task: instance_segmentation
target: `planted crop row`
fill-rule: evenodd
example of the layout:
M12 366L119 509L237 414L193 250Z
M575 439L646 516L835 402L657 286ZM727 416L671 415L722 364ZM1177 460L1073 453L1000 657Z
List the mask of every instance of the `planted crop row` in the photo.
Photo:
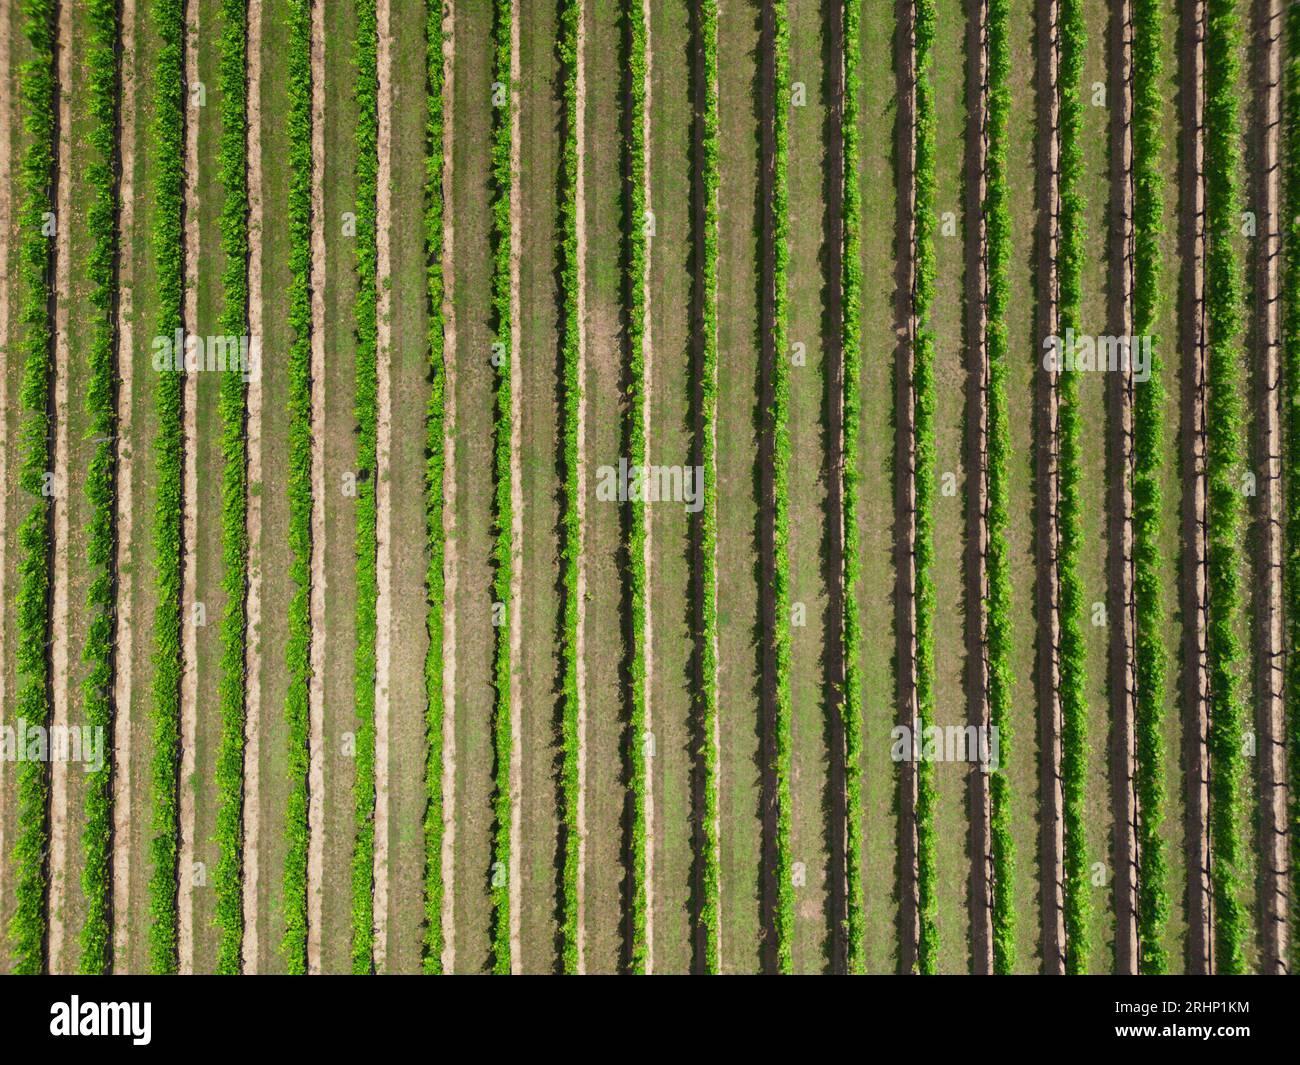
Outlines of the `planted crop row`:
M1061 707L1061 767L1064 833L1064 911L1066 970L1070 975L1086 972L1089 943L1090 906L1086 832L1087 710L1083 630L1084 590L1079 565L1082 542L1080 486L1081 477L1082 429L1077 371L1061 368L1057 375L1058 508L1056 518L1058 545L1059 694ZM1058 174L1059 226L1057 270L1058 336L1079 328L1081 279L1084 245L1084 199L1080 183L1082 172L1081 130L1082 126L1081 69L1087 41L1081 0L1059 0L1059 170Z
M1136 620L1136 750L1135 785L1138 807L1138 906L1139 972L1146 974L1166 973L1169 964L1163 938L1169 910L1164 834L1166 753L1164 741L1165 655L1161 632L1164 616L1161 600L1161 475L1164 443L1162 411L1165 399L1158 346L1153 337L1149 380L1134 387L1133 549ZM1161 98L1163 13L1159 0L1133 0L1133 113L1132 117L1134 253L1133 332L1138 337L1154 335L1159 302L1163 193L1161 164L1163 107Z
M701 665L700 712L704 782L702 885L700 919L704 932L706 973L720 972L719 948L720 920L719 910L718 753L714 739L718 721L718 693L715 681L718 667L717 570L717 492L706 492L700 520L701 603L700 660ZM701 193L703 204L702 264L703 280L700 446L701 466L712 475L717 468L716 430L717 418L718 349L719 151L718 64L718 0L704 0L699 9L699 30L704 60L702 124Z
M845 80L842 125L844 187L842 213L843 236L842 337L843 359L843 576L845 612L843 626L844 682L841 705L845 742L846 869L848 968L851 973L865 973L864 887L862 881L862 786L861 628L855 593L861 574L857 505L859 486L858 454L861 413L860 395L863 291L859 139L860 37L861 4L856 0L845 0L843 7L844 74Z
M933 625L935 601L931 570L934 558L935 428L934 340L930 318L934 297L935 254L934 221L936 186L935 104L931 73L936 14L933 0L914 0L915 189L913 211L915 272L912 305L916 326L912 356L915 516L913 552L915 571L914 595L916 731L923 736L934 715L934 662ZM917 780L914 816L917 847L917 897L919 928L917 967L923 975L937 972L938 948L934 811L935 797L932 763L920 758L914 763Z
M239 366L227 369L221 376L219 402L223 461L222 486L222 581L225 600L220 626L221 666L218 685L221 719L216 771L218 802L216 829L218 856L214 879L216 918L220 931L217 973L236 974L240 972L243 937L243 813L248 562L246 401L248 389ZM221 217L221 245L225 257L221 332L240 337L248 331L248 183L246 162L247 114L246 60L248 18L246 0L223 0L221 14L219 85L221 128L218 163L224 196Z
M289 603L286 660L289 683L286 701L288 792L286 798L286 850L283 899L285 924L283 948L290 973L302 974L307 971L307 880L310 652L310 579L312 494L311 353L311 239L312 131L311 0L288 0L289 42L287 60L289 105L287 119L290 173L288 205L290 270L289 319L293 335L288 354L289 475L288 482L291 599Z
M565 71L564 106L564 193L561 205L563 290L564 428L564 628L563 632L564 682L562 797L565 847L563 871L562 956L565 974L578 973L578 865L580 841L577 813L580 783L578 765L580 742L578 716L578 574L581 540L578 501L580 482L578 432L582 395L579 353L581 323L578 309L579 273L577 225L578 143L577 135L578 99L577 89L580 0L568 0L561 13L560 52Z
M425 859L423 971L427 974L441 974L443 945L442 910L444 887L442 878L443 804L443 634L445 535L443 512L445 467L445 402L446 374L443 309L444 289L443 260L443 163L445 59L443 55L442 0L428 0L426 11L427 114L426 125L425 244L428 259L427 290L430 319L428 333L431 392L426 420L426 532L430 548L426 576L428 650L425 664L426 718L426 804L424 826Z
M497 372L494 447L494 513L496 532L493 554L493 591L495 603L505 604L504 620L495 627L494 671L496 698L494 720L495 780L492 896L493 902L491 941L494 973L505 975L511 972L508 871L510 867L511 817L510 771L512 751L510 645L512 568L512 496L511 492L512 382L511 228L512 166L512 0L494 0L494 79L503 102L495 109L492 154L493 223L492 230L493 264L492 285L495 334L502 354Z
M1286 436L1284 501L1286 506L1285 605L1290 649L1300 640L1300 495L1293 478L1300 449L1300 3L1292 3L1287 8L1284 80L1284 125L1283 156L1285 163L1283 269L1284 328L1282 333L1283 425ZM1294 921L1300 914L1300 814L1300 654L1287 654L1286 712L1289 725L1291 888L1291 916ZM1300 936L1291 935L1293 972L1300 963Z
M158 427L154 443L157 472L157 495L154 529L156 607L154 637L151 869L149 887L150 919L150 966L155 973L173 973L178 967L178 880L181 642L183 403L183 373L158 373L155 388ZM152 19L160 45L155 70L153 153L158 168L154 191L154 249L160 336L172 336L183 327L184 249L183 231L185 134L184 0L153 0Z
M1011 824L1011 787L1006 770L1011 751L1011 705L1013 680L1012 595L1008 539L1011 449L1007 389L1009 274L1012 250L1008 197L1008 119L1010 108L1009 0L988 0L986 29L988 58L986 190L984 207L987 249L987 298L986 343L988 366L987 396L987 569L988 599L986 609L989 723L999 740L1000 756L997 768L990 772L990 831L992 850L992 916L994 973L1009 974L1015 965L1014 846Z
M369 974L373 969L374 907L375 730L378 580L376 495L378 478L377 265L378 95L377 47L378 43L376 0L359 0L357 5L356 80L357 127L355 260L358 284L355 306L356 351L355 372L358 468L370 475L358 479L356 502L356 563L357 567L355 692L357 720L354 796L355 833L352 860L352 966L354 974Z
M629 466L644 469L647 461L647 441L644 414L647 384L644 354L646 328L647 238L645 228L647 193L645 181L646 145L645 125L648 30L642 0L627 0L626 15L630 29L628 142L626 159L628 188L626 290L630 373L630 401L628 409ZM631 699L630 759L633 812L630 858L633 882L630 962L633 973L645 973L647 964L646 913L648 903L645 871L647 866L646 815L647 764L645 744L647 688L645 632L646 620L646 574L645 555L647 512L644 500L632 500L628 530L632 648L630 677Z
M43 220L53 211L57 91L55 65L55 3L51 0L23 0L20 10L31 55L17 70L23 129L28 138L18 172L18 218L21 300L17 314L22 330L19 348L23 364L18 445L20 487L32 501L19 526L16 601L17 624L15 721L46 728L49 718L47 643L50 637L49 520L50 502L41 489L51 464L49 416L53 333L50 311L53 243L42 231ZM21 760L16 763L17 833L13 851L16 905L9 928L16 974L34 974L42 971L48 918L46 901L49 781L43 761Z
M788 326L788 132L790 99L789 30L786 0L774 0L774 68L772 194L773 260L772 265L773 335L771 431L773 436L773 542L774 654L776 675L775 742L777 797L777 895L775 916L778 968L782 974L793 972L794 898L791 843L792 707L790 668L789 499L788 473L790 458L789 428L790 390L786 361Z
M1209 592L1207 647L1210 676L1210 833L1216 969L1227 974L1244 972L1249 919L1243 899L1242 790L1245 766L1242 744L1246 718L1240 675L1242 649L1238 630L1242 615L1242 593L1239 569L1244 507L1237 479L1243 456L1243 411L1239 338L1242 313L1242 273L1240 260L1232 244L1240 206L1240 154L1237 94L1240 33L1236 0L1208 0L1205 48L1205 164L1206 230L1205 284L1208 340L1207 397L1207 501Z
M116 322L114 318L115 262L118 246L116 122L119 83L116 50L119 33L115 0L92 0L87 8L88 40L85 56L90 123L85 178L90 194L86 221L92 244L86 270L94 319L88 350L89 372L85 400L89 432L98 440L87 471L85 489L88 512L86 559L91 575L86 601L90 617L83 657L89 668L81 690L86 726L111 736L114 632L116 440L115 381ZM111 902L112 774L111 759L87 776L84 806L82 886L86 908L81 934L79 970L86 975L107 973L111 959Z

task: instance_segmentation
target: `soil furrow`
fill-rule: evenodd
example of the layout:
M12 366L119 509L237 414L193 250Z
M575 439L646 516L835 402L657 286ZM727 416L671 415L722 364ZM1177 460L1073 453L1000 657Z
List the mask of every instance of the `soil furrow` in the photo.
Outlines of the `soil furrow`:
M1206 17L1205 0L1198 0L1184 9L1183 54L1191 56L1182 95L1186 179L1181 183L1184 190L1182 243L1185 278L1181 345L1188 363L1183 378L1182 470L1184 478L1192 482L1183 495L1183 532L1184 548L1182 602L1184 616L1194 619L1186 628L1183 667L1185 694L1184 766L1188 791L1186 816L1187 916L1186 963L1188 973L1210 973L1213 968L1212 904L1210 882L1208 733L1209 729L1208 614L1208 559L1206 537L1207 475L1206 404L1207 342L1205 301L1204 48Z
M1283 21L1281 0L1262 0L1258 7L1257 56L1253 86L1262 100L1262 120L1251 125L1254 155L1259 164L1251 168L1264 240L1255 242L1256 302L1264 311L1252 317L1252 394L1255 468L1260 480L1256 505L1256 533L1260 550L1252 552L1254 573L1256 721L1259 734L1258 786L1259 790L1257 901L1261 972L1283 974L1289 967L1287 810L1288 804L1284 694L1282 499L1282 439L1280 403L1281 343L1281 78Z
M1112 895L1115 909L1115 972L1132 976L1138 972L1138 815L1135 786L1136 746L1136 619L1133 516L1134 450L1134 378L1122 369L1107 379L1109 511L1108 599L1118 623L1110 626L1111 793L1114 815ZM1112 246L1120 250L1110 263L1110 314L1113 336L1132 337L1134 325L1134 272L1135 254L1132 123L1133 117L1133 26L1130 0L1122 0L1112 21L1112 48L1120 61L1113 66L1114 94L1120 103L1112 118L1111 180L1116 206L1111 218Z
M392 656L392 529L391 474L393 333L392 322L392 242L391 237L393 185L393 68L390 0L376 0L377 42L378 175L376 189L376 255L377 401L375 492L377 560L375 710L375 785L373 879L373 964L376 972L384 972L387 956L388 917L390 732L390 687Z
M248 315L250 352L256 344L259 353L252 365L246 395L247 479L246 522L249 551L246 596L244 798L243 809L243 970L247 975L259 972L260 928L257 900L260 874L260 815L261 670L262 514L262 364L260 349L263 327L263 207L261 141L261 56L262 0L248 0L247 85L247 177L249 201Z
M457 508L457 481L454 468L456 421L456 381L457 343L455 305L455 216L452 210L443 211L443 306L445 366L444 409L444 453L451 467L444 477L444 530L443 667L444 680L442 805L444 820L441 858L443 891L442 915L443 933L442 971L455 973L455 874L454 853L456 834L456 633L455 614L458 552L456 536ZM448 2L442 28L445 63L444 114L452 114L455 97L455 2ZM454 178L454 121L445 121L443 128L443 186L450 205Z
M194 947L195 778L198 719L197 605L198 477L198 374L186 371L183 385L182 578L181 611L182 651L179 800L180 813L177 900L177 933L179 973L193 973ZM197 275L202 253L199 220L199 117L192 91L199 80L198 52L200 35L198 0L188 0L185 9L185 122L183 301L182 322L187 337L202 334L197 318Z
M325 768L324 763L325 705L323 681L326 661L325 470L325 279L326 261L324 201L325 135L325 37L323 0L315 0L311 14L311 221L311 449L311 462L310 641L308 831L307 898L307 967L310 974L321 972L323 895L322 881L325 858Z
M51 973L67 972L70 968L65 953L65 921L72 892L80 889L68 883L70 839L68 830L69 776L67 759L56 755L53 738L69 726L69 549L71 492L69 482L69 372L73 361L68 329L71 292L70 238L72 227L72 81L73 9L67 2L58 5L58 133L57 156L58 187L55 274L54 440L52 617L50 650L52 695L49 816L50 820L48 886L48 968Z
M1043 810L1040 840L1040 876L1043 972L1063 975L1065 963L1064 900L1064 834L1061 765L1061 737L1059 588L1057 570L1058 533L1056 523L1058 507L1058 403L1054 373L1040 373L1036 467L1038 510L1038 613L1040 634L1038 672L1041 765L1040 800ZM1059 243L1059 102L1057 91L1059 52L1058 6L1056 0L1045 0L1040 11L1038 39L1040 56L1038 93L1041 113L1047 119L1045 134L1039 140L1041 246L1039 296L1041 314L1039 337L1055 336L1058 328L1058 288L1056 267Z

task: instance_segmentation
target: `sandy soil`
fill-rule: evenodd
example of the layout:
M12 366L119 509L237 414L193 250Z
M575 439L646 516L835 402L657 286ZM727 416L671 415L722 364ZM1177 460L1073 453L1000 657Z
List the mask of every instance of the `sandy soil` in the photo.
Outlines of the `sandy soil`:
M52 639L51 654L52 684L52 723L56 729L69 725L68 561L69 557L68 416L70 352L69 337L71 198L71 99L72 9L66 4L59 6L58 33L59 129L55 297L56 301L54 381L55 446ZM68 881L68 763L65 759L51 758L48 963L50 973L67 972L71 964L65 956L65 908L71 890Z
M1261 971L1285 974L1288 964L1288 884L1286 747L1283 668L1284 652L1282 515L1282 440L1280 403L1280 290L1279 267L1281 260L1280 205L1281 49L1283 26L1280 0L1269 0L1267 11L1267 50L1263 73L1266 88L1262 167L1264 194L1264 305L1261 367L1256 372L1257 395L1261 395L1264 473L1260 481L1259 520L1264 549L1256 566L1260 566L1257 662L1262 673L1257 711L1262 731L1260 769L1261 853L1259 859L1262 898L1260 919Z
M444 454L448 457L447 474L444 478L444 501L443 696L444 703L442 800L444 821L441 860L444 895L442 913L444 943L441 961L444 973L455 971L455 925L453 920L455 896L454 848L456 831L455 806L456 754L456 634L454 605L457 591L456 482L453 465L455 430L455 387L457 350L454 292L454 212L444 212L443 272L444 282L443 302L445 367L444 406ZM446 115L454 114L454 3L449 3L443 26L446 71L443 94ZM443 189L453 189L454 121L445 121L443 137Z
M131 778L131 720L133 637L132 620L133 572L130 564L133 534L133 460L132 437L133 405L133 257L127 253L119 256L117 369L118 367L116 523L117 608L115 642L113 769L114 838L113 843L113 912L117 917L114 930L114 972L124 971L128 928L132 797ZM120 136L119 230L125 242L134 238L134 197L135 83L131 72L124 67L121 87ZM123 0L121 11L121 38L123 55L134 53L135 0Z
M326 585L325 560L325 398L323 392L325 373L324 285L325 279L325 252L323 198L325 75L325 47L323 3L312 4L311 64L312 78L312 171L311 352L312 498L310 580L310 632L308 857L307 880L308 916L307 949L308 973L317 974L321 969L322 909L321 879L324 860L324 702L322 682L325 667L326 635L324 624Z
M577 551L577 616L575 646L576 664L578 753L578 791L576 817L578 841L577 882L577 966L579 974L585 973L585 878L586 838L585 815L587 726L585 653L586 583L583 531L586 527L586 455L585 438L586 416L586 270L585 133L586 93L585 70L585 0L579 0L576 58L576 115L577 177L575 191L577 262L578 365L577 376L582 392L578 413L577 442L578 490L577 505L579 540Z
M390 462L392 429L391 358L392 353L391 286L387 283L391 276L393 63L389 0L377 0L378 151L377 216L377 446L376 495L377 533L377 615L375 704L375 796L373 874L374 967L383 972L387 951L389 824L389 771L390 681L392 650L392 554Z
M197 512L197 375L187 372L184 382L183 415L183 525L181 621L182 643L181 717L180 730L181 764L179 782L180 830L178 904L178 936L179 970L183 975L193 972L193 867L195 851L195 794L189 783L195 774L195 742L197 734L197 630L193 614L197 596L196 578ZM197 311L196 264L201 262L198 199L198 115L188 97L188 87L199 81L198 60L199 33L198 4L188 4L186 14L185 60L187 93L185 127L186 138L183 324L187 334L198 333Z
M243 846L243 972L255 975L258 969L260 935L257 902L259 874L260 782L261 648L260 642L262 509L260 492L253 490L262 483L262 380L260 359L246 393L247 478L246 523L249 551L246 599L246 654ZM262 284L262 188L260 107L262 0L248 0L247 85L247 145L249 205L248 321L251 345L261 341L263 325Z
M645 819L646 974L653 974L654 950L654 861L655 847L653 774L648 765L646 770ZM642 337L643 373L642 420L647 449L646 463L653 461L648 452L650 438L652 363L653 347L649 323L651 319L651 288L650 284L653 238L647 237L644 274L641 280L644 296L644 327ZM643 134L645 146L642 180L647 211L653 211L651 199L651 99L653 52L650 0L642 0L642 16L646 30L646 58L644 80ZM645 674L644 685L645 713L645 734L653 737L652 693L653 687L653 613L651 607L651 582L647 579L644 590L645 608L644 641ZM653 566L652 525L648 503L642 509L645 534L643 549L644 571L648 578ZM644 745L645 736L633 737L634 742ZM641 224L641 220L633 219L631 224Z

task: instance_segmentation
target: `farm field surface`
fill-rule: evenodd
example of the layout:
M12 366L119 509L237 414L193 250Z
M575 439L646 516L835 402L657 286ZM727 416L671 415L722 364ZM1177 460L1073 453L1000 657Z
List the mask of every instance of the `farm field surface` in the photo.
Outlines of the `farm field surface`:
M0 0L0 972L19 974L1290 974L1300 956L1300 488L1300 1L1211 0Z

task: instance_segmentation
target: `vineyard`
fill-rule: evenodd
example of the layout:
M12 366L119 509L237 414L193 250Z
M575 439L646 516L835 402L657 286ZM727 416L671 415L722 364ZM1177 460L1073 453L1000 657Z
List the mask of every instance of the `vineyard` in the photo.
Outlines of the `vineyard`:
M1286 974L1300 955L1300 490L1291 482L1300 436L1300 1L1185 0L0 0L0 971L18 973L661 973Z

